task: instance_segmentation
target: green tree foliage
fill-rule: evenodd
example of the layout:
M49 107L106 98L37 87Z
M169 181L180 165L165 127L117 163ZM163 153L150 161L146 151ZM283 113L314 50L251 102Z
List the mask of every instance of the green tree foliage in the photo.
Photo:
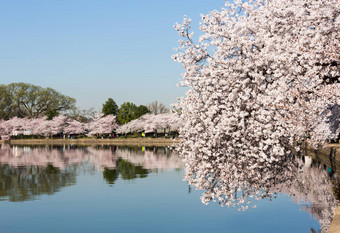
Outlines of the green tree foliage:
M128 161L123 159L119 159L117 162L117 167L118 169L122 179L125 180L129 180L139 178L146 178L149 172L146 168L145 170L142 166L135 165Z
M20 202L28 200L32 200L36 199L39 195L48 194L50 195L61 190L64 187L70 186L76 184L76 172L72 170L62 171L58 168L53 166L54 165L49 165L45 168L40 166L33 165L17 167L12 167L5 164L0 166L0 199L7 199L12 202Z
M9 92L6 85L0 85L0 119L4 119L6 120L10 118L12 113L12 100L10 96Z
M136 119L145 114L150 113L147 107L143 105L141 105L137 107L135 114Z
M149 113L149 111L147 107L143 105L138 106L138 107L134 104L130 102L125 102L120 106L118 114L118 122L121 124L125 124L133 120L138 118L143 115L147 113Z
M141 166L132 164L132 163L126 160L119 158L116 162L116 169L104 168L103 175L104 178L108 184L114 184L114 183L118 178L120 174L122 180L129 180L139 178L145 178L149 174L149 170L144 168Z
M108 184L114 184L114 182L118 179L119 175L119 171L115 170L117 169L104 168L103 173L103 178L105 179Z
M16 116L21 117L25 117L32 118L44 115L49 115L57 114L60 112L67 111L75 108L75 99L67 96L63 95L57 91L51 88L44 88L32 84L24 83L12 83L8 85L1 85L0 88L0 118L5 119ZM3 106L8 106L4 109Z
M135 116L136 111L137 107L136 105L130 102L126 102L122 104L119 109L118 120L118 121L120 124L124 124L129 122L132 120L136 119Z
M118 111L119 111L118 107L114 100L112 98L108 98L108 100L104 103L106 104L103 104L102 112L104 115L105 116L112 114L113 115L118 115Z
M56 115L57 117L58 113L56 109L48 109L46 112L47 120L52 120Z

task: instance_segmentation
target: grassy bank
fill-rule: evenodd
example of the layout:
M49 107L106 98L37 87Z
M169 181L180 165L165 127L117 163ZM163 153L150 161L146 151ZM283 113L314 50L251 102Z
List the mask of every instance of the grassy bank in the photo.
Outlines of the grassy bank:
M102 145L128 145L161 146L168 146L172 145L178 141L176 140L164 138L136 138L102 139L97 139L87 138L85 139L23 139L11 140L7 142L13 145L25 145L54 144L56 145L61 144L66 144L89 145L93 145L97 144ZM5 143L5 142L0 140L0 143Z

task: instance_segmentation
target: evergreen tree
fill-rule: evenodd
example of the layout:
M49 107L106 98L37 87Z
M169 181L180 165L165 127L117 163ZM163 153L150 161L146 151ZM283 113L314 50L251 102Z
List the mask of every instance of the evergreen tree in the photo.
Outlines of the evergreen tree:
M104 115L105 116L112 114L113 115L117 115L118 113L118 107L114 100L112 98L108 98L108 100L104 103L106 104L103 104L102 112Z
M129 122L132 120L136 119L136 114L137 106L134 104L130 102L126 102L122 104L119 109L118 120L118 121L120 124L124 124Z
M135 119L139 118L140 117L145 114L150 113L150 112L146 106L142 105L141 105L137 107L135 113Z

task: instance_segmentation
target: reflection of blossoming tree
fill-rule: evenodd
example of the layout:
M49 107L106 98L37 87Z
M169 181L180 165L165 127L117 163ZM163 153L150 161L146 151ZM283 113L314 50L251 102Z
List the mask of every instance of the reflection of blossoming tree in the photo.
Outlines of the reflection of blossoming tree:
M52 148L43 146L39 147L12 147L7 144L2 144L0 148L0 197L7 197L12 201L21 201L33 199L38 195L46 193L51 194L57 191L62 187L75 183L77 171L91 172L95 169L103 171L103 177L108 183L113 184L118 177L127 180L146 177L151 172L158 172L164 169L183 168L182 160L174 153L170 154L168 148L148 148L143 151L129 147L109 148L105 149L101 148L83 147L72 149L61 146Z
M93 164L98 170L102 170L104 168L116 168L117 160L120 158L130 162L136 165L139 165L146 169L165 169L182 168L184 164L177 154L166 154L167 148L160 148L157 153L152 150L147 149L143 152L139 150L134 150L130 148L120 147L116 150L88 147L81 147L74 149L59 147L51 148L43 146L41 147L15 147L17 146L10 147L9 145L3 144L0 148L0 163L9 165L15 167L30 165L44 166L45 167L50 164L58 168L62 169L69 166L85 163Z
M326 232L333 217L333 211L338 202L336 199L332 190L332 184L326 170L319 166L308 164L304 164L301 159L294 159L293 157L279 163L266 164L253 162L252 167L248 167L244 162L244 168L240 169L241 164L221 163L213 169L209 166L194 169L186 167L186 178L190 184L199 189L205 190L201 198L203 203L207 204L211 201L218 201L219 205L231 206L235 206L244 211L250 206L256 207L255 201L263 199L271 199L275 197L277 193L286 193L292 197L294 201L300 204L304 204L302 208L307 212L311 213L319 222L323 232ZM199 174L199 178L193 179L193 174Z
M308 212L314 216L314 218L318 220L321 226L322 232L326 232L330 225L333 215L334 209L337 204L337 201L334 194L332 190L332 184L330 180L329 176L326 170L320 165L312 165L307 163L303 163L302 160L297 160L300 168L293 177L293 180L288 183L279 184L271 190L278 192L283 192L288 194L292 197L294 201L298 203L303 204L302 209L307 212ZM309 159L307 156L305 160Z

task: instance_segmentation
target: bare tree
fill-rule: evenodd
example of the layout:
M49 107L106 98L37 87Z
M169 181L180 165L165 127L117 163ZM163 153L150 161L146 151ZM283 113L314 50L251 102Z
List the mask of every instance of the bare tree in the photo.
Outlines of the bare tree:
M155 101L151 102L151 103L147 105L147 107L151 114L155 114L155 115L164 113L168 113L169 111L169 109L165 107L165 105L161 103L158 103L158 101Z

